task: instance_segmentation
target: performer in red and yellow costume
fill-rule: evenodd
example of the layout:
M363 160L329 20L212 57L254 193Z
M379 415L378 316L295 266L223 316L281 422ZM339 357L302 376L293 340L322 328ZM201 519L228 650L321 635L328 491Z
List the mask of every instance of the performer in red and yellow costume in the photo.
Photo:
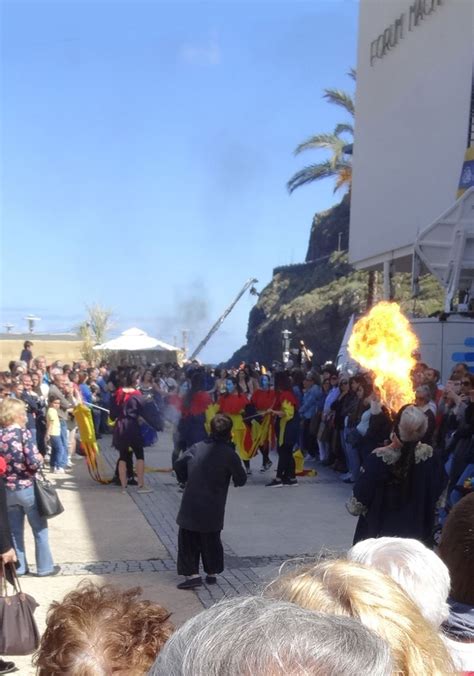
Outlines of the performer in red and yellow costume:
M295 475L295 461L293 453L299 439L300 426L298 409L299 405L292 388L289 374L285 372L276 372L275 377L275 390L277 397L277 405L274 410L275 418L275 430L277 437L278 465L276 478L266 486L275 486L286 485L293 486L298 484Z
M260 388L253 392L250 403L255 409L257 416L252 422L252 430L253 442L255 450L260 449L262 456L262 467L260 471L264 472L272 467L272 463L269 458L269 451L276 446L276 438L274 424L274 415L271 411L276 408L277 402L277 396L274 390L271 386L269 375L262 375L259 382Z
M247 474L251 474L249 461L256 451L253 447L253 443L250 426L244 420L245 413L249 403L247 396L242 393L234 378L227 378L225 384L226 392L218 397L215 413L219 412L228 415L232 420L233 424L232 433L233 441L239 454L245 465L247 470Z

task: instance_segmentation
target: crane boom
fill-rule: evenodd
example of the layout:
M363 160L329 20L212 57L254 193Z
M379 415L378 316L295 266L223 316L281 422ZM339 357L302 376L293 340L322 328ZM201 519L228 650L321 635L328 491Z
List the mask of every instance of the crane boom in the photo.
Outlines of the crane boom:
M258 282L258 280L254 278L249 278L233 301L215 323L204 338L199 344L190 356L191 361L196 358L214 334L219 328L243 295L252 285Z

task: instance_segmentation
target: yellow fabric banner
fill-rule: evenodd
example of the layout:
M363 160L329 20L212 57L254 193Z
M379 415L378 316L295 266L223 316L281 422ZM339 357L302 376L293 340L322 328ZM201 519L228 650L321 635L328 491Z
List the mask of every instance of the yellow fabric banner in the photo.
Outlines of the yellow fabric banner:
M89 473L92 479L102 484L106 484L111 483L112 479L105 477L104 466L104 462L96 439L94 426L91 411L89 407L83 404L80 404L74 408L73 414L79 430L81 445L85 453L86 461Z

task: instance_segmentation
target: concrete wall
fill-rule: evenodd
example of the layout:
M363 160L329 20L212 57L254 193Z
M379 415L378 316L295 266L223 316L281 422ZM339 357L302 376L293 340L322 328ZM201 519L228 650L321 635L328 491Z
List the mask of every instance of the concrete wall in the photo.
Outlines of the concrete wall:
M410 254L418 229L427 226L439 216L454 202L467 143L474 47L474 0L360 0L359 35L357 70L356 120L354 151L349 252L349 261L361 268L389 258ZM424 5L429 13L415 25L413 9ZM384 40L374 43L391 26L392 33L385 35L394 45L384 50ZM403 30L396 33L393 23L403 15Z
M81 351L82 342L70 340L39 340L34 335L27 338L34 343L32 350L34 356L45 356L48 364L58 359L69 364L82 358ZM0 340L0 370L6 370L10 361L19 359L21 352L23 348L24 338L18 339L4 339Z

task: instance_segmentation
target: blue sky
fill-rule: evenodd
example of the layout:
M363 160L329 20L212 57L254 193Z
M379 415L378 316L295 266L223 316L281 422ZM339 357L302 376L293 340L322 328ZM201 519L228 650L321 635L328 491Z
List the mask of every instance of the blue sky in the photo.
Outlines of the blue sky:
M135 325L170 343L183 327L191 330L191 347L197 343L251 275L259 278L259 290L270 281L273 266L304 260L313 213L335 203L331 182L299 189L290 197L284 185L294 171L318 158L317 154L293 157L293 148L312 133L329 130L345 116L321 98L324 86L352 88L346 70L355 65L358 3L354 0L220 2L111 2L27 2L1 3L2 149L2 278L2 319L23 330L27 311L40 315L39 330L68 330L84 317L86 304L99 303L114 310L115 333ZM246 295L201 355L210 362L228 358L245 340L249 312L255 300Z

